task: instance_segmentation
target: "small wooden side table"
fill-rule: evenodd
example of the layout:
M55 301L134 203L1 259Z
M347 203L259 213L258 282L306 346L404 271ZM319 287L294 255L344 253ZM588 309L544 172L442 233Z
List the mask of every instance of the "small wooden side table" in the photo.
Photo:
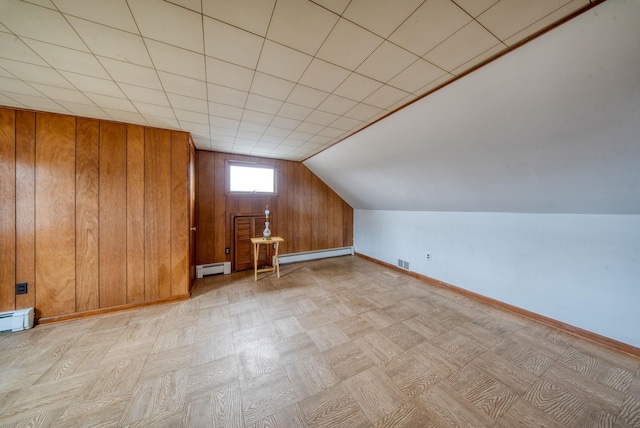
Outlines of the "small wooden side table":
M285 241L283 238L274 236L269 239L265 239L261 237L255 238L250 238L253 245L254 263L254 280L257 281L258 273L267 272L277 272L277 277L280 278L278 252L280 243ZM275 244L275 252L273 266L268 268L258 269L258 265L259 246L262 244Z

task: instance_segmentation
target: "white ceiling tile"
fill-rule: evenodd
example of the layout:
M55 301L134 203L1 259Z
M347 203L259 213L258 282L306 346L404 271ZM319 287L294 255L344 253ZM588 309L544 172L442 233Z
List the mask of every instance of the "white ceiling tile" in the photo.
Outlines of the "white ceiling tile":
M103 109L114 109L124 111L136 112L137 111L134 105L130 101L126 99L120 98L97 94L87 94L87 97L91 99L97 106Z
M442 43L433 49L424 56L426 60L445 70L450 71L457 68L495 46L502 43L483 27L474 20L469 23Z
M305 119L313 110L310 108L289 103L284 103L279 112L278 111L278 116L286 117L287 118L299 120L301 121Z
M210 127L217 127L228 128L237 130L239 126L240 122L239 120L229 119L216 116L210 116Z
M261 96L256 94L249 94L246 104L245 108L247 109L275 115L283 104L283 102L281 101L266 97Z
M196 112L173 108L176 117L181 124L184 120L191 123L194 123L206 125L207 131L209 127L209 118L208 114L204 114Z
M264 96L284 101L289 95L294 88L295 84L286 80L267 75L259 72L256 72L251 88L251 92Z
M145 116L149 115L158 117L175 118L175 115L172 108L167 106L144 103L144 102L133 101L133 103L137 109L141 114Z
M261 36L265 36L276 0L262 0L258 1L252 0L236 0L232 1L224 0L208 0L203 2L203 13L208 16L228 23Z
M268 135L263 135L260 140L260 144L266 146L267 144L271 145L276 146L285 139L283 138L285 137L280 137ZM286 130L288 131L286 132L292 132L290 131Z
M366 103L378 107L382 109L388 109L392 105L412 94L395 88L388 85L384 85L369 96L363 101Z
M5 94L0 91L0 105L7 107L25 108L29 108L28 107L17 101Z
M212 135L221 136L235 137L237 133L237 129L225 128L217 126L210 126L210 131Z
M242 117L243 121L247 121L248 122L267 126L271 123L274 118L274 115L249 110L245 110Z
M417 56L389 42L386 41L381 45L358 67L357 72L361 74L382 82L386 82L417 60Z
M53 67L59 70L71 71L75 73L102 78L108 78L108 75L98 60L92 54L47 43L34 40L24 40L28 45L49 64Z
M488 60L504 51L507 47L501 43L473 58L469 61L463 64L459 67L451 71L451 75L457 76L482 63Z
M319 135L334 138L336 138L342 136L345 132L344 130L331 127L327 127L317 134Z
M209 56L249 68L254 69L256 67L264 39L249 32L210 18L204 17L204 24L205 46L205 54Z
M303 85L328 92L332 92L350 75L350 71L341 67L329 63L320 59L314 58L307 69L304 73L299 82Z
M284 117L278 116L271 122L271 126L278 128L287 129L292 131L303 121Z
M350 1L351 0L314 0L314 2L339 15L343 13Z
M71 89L35 83L31 83L32 86L41 93L55 101L65 101L80 104L91 105L94 103L81 92L75 89Z
M4 77L12 79L16 78L16 76L14 74L10 73L0 66L0 77Z
M358 120L359 121L368 121L375 116L379 114L383 111L381 108L371 106L371 105L360 103L344 114L345 117ZM334 126L335 122L331 125Z
M118 83L123 83L158 90L163 89L156 71L152 68L146 67L119 61L108 58L98 58L100 62L111 78Z
M56 101L65 108L72 114L77 116L111 120L111 117L105 113L102 109L92 104L90 105L82 103L77 103L66 101Z
M12 94L12 98L24 105L28 108L34 110L53 112L68 114L67 110L59 104L47 98L23 94L17 93Z
M28 0L29 3L50 9L55 10L56 10L56 6L50 1L52 0Z
M314 134L303 132L298 130L299 127L298 127L286 138L292 140L306 141L310 139L310 138L314 136Z
M278 0L271 21L266 38L314 56L339 18L337 15L309 1L289 0Z
M145 115L144 117L147 121L150 126L167 129L180 129L180 126L176 119L157 117L149 115Z
M29 85L19 80L14 78L0 77L0 91L8 93L22 94L34 96L38 97L38 96L42 97L42 94Z
M321 131L325 127L322 125L304 121L294 130L296 131L303 132L311 134L315 134Z
M204 54L203 39L202 18L200 14L162 0L136 0L128 2L142 36L169 44L197 53Z
M268 127L267 125L264 125L256 123L246 122L244 121L240 123L239 131L251 132L254 133L259 133L261 136Z
M153 66L145 45L141 36L88 21L70 16L67 19L82 38L91 51L96 55L111 58L128 63L149 67Z
M184 120L178 120L181 130L198 134L204 134L208 132L208 126L205 124L195 123Z
M0 66L14 77L27 82L36 83L68 88L72 88L71 84L52 68L0 58Z
M267 74L295 82L298 81L312 60L311 56L282 45L266 39L258 63L257 70Z
M226 62L210 57L206 57L206 66L207 82L216 84L244 91L248 91L253 77L254 71L247 68Z
M336 128L345 131L349 131L361 125L364 121L349 118L347 117L341 117L334 121L331 125L332 128Z
M326 92L321 91L308 87L297 84L287 99L287 102L311 108L315 108L325 100L330 94Z
M174 93L196 98L207 99L207 92L206 85L204 81L189 78L160 71L158 73L165 92Z
M230 119L240 120L242 117L243 109L223 104L213 103L215 102L209 102L209 114Z
M320 135L316 135L310 139L309 142L320 144L324 145L328 143L332 140L331 137L328 137Z
M447 73L446 72L422 59L420 59L414 63L394 78L387 83L407 92L414 92Z
M171 0L171 2L179 5L199 13L203 12L202 11L202 1L200 0Z
M344 13L344 18L348 19L369 30L385 38L386 38L416 10L424 0L404 0L399 2L384 0L352 0Z
M421 96L436 89L440 86L452 80L454 76L448 73L429 83L422 88L414 92L415 95Z
M102 79L66 71L61 71L61 74L78 89L86 94L98 94L121 98L126 98L120 89L112 80Z
M295 139L289 138L287 138L281 142L278 147L279 148L285 147L285 146L289 148L289 149L298 147L302 145L303 141Z
M346 20L341 18L335 26L321 47L316 56L333 64L346 68L350 70L354 70L383 42L382 38Z
M12 34L0 33L0 57L14 60L39 65L47 65L45 61L40 58L34 51L17 37Z
M208 108L207 101L201 99L190 97L185 96L177 94L167 94L169 100L171 104L172 108L184 110L206 114L208 114Z
M335 91L334 93L340 96L354 100L361 101L383 85L382 83L356 73L352 73Z
M78 17L132 33L138 33L138 28L132 16L126 0L93 0L89 1L83 0L55 0L55 4L62 13Z
M209 101L211 101L243 108L247 100L248 92L209 83L207 85Z
M0 16L4 24L16 35L26 37L32 40L45 40L52 44L82 51L87 51L86 47L78 35L59 12L20 1L14 0L5 0L0 5Z
M339 116L335 114L329 113L319 110L315 110L304 120L306 121L315 124L326 126L336 120Z
M318 105L318 110L325 112L332 113L340 116L355 106L358 102L332 94L319 106Z
M389 38L390 41L414 53L419 56L423 56L427 52L468 23L472 18L455 4L450 0L430 0L423 3L397 30L393 32Z
M500 0L455 0L456 4L466 11L470 15L475 18Z
M266 136L271 136L276 138L280 138L282 140L288 136L292 131L292 129L286 129L277 127L272 125L272 126L268 127L264 134L263 139L265 135Z
M260 139L263 133L259 133L247 131L240 129L238 132L236 139L237 138L244 140L251 140L257 143Z
M147 125L147 122L143 116L138 113L126 111L122 111L114 109L104 109L105 112L111 116L113 120L120 122L127 123Z
M148 49L156 69L183 76L202 80L206 80L205 69L204 55L149 39L145 39L145 43Z
M386 108L387 112L392 112L405 106L418 98L415 94L411 94L406 97L391 105Z
M147 88L143 88L138 86L121 83L117 86L123 91L127 98L133 101L136 101L168 107L170 105L168 101L167 96L164 91L156 90Z

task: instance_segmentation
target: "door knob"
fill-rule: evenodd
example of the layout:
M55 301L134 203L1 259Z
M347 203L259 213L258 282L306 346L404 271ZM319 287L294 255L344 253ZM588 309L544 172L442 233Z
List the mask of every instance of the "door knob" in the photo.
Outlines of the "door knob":
M190 230L195 232L196 231L196 227L191 227Z

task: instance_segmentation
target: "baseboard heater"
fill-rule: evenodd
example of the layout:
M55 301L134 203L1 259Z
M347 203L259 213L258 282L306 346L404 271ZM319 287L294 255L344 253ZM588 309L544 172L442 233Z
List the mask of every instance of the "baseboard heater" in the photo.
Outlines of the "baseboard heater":
M284 264L321 259L354 254L354 250L352 246L347 247L335 248L330 249L313 251L285 254L279 256L279 263Z
M220 262L216 263L201 265L196 265L196 275L199 280L205 276L217 274L221 273L226 274L230 274L231 264L230 262Z
M21 309L0 313L0 332L14 332L32 328L34 321L34 308L28 308L26 309Z

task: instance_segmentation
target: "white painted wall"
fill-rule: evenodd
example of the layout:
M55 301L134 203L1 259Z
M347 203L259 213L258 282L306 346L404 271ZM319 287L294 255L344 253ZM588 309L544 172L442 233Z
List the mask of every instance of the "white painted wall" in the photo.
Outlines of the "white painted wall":
M468 290L640 348L640 215L602 215L392 211L356 209L354 221L354 241L356 252L396 265L399 258L411 262L411 270ZM432 253L432 261L426 261L426 252Z

